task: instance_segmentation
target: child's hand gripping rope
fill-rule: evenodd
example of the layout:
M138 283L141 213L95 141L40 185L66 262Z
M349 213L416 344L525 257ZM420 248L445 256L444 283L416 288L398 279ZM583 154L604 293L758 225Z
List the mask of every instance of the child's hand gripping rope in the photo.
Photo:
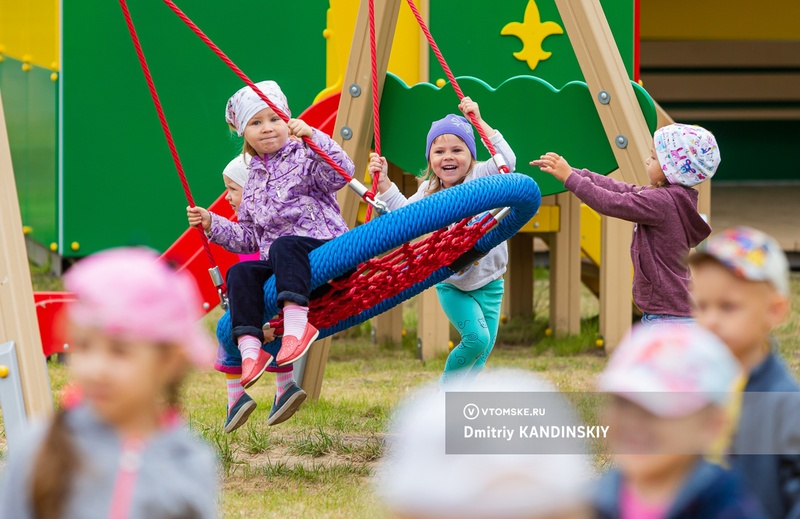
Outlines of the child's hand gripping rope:
M372 178L376 173L380 173L378 189L381 194L387 191L391 187L392 183L388 176L388 164L386 159L373 152L370 155L370 161L368 166L368 170Z
M202 225L203 230L207 232L210 229L212 221L210 213L204 208L187 206L187 212L188 222L190 226L195 227L199 225Z

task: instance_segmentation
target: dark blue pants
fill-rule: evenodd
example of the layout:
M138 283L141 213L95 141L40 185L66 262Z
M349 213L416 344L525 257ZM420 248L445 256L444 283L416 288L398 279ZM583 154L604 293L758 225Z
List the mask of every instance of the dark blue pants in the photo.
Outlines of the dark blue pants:
M269 259L265 261L250 261L237 263L230 268L227 275L227 283L232 331L234 343L243 335L252 335L264 341L262 326L265 309L263 284L274 272L276 280L277 300L280 307L285 302L295 303L302 306L308 306L311 293L311 274L309 253L324 244L327 240L296 236L283 236L274 241L269 250Z

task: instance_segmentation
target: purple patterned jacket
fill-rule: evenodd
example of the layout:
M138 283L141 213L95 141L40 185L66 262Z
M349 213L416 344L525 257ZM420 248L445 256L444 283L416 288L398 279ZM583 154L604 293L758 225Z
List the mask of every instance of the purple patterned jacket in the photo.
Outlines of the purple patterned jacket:
M257 156L252 158L249 166L250 174L243 192L237 223L212 213L212 222L208 235L211 241L234 253L250 253L259 252L261 260L267 260L271 244L280 236L304 236L325 240L335 238L348 230L336 199L336 192L346 185L346 181L318 156L301 142L290 140L282 149L263 160ZM324 133L314 128L313 140L352 176L355 165L338 144Z

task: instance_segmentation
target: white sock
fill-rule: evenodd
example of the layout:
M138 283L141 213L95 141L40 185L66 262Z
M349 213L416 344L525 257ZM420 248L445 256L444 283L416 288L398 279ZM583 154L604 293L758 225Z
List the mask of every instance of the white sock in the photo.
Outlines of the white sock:
M284 321L284 335L290 335L299 339L302 335L308 321L308 307L293 305L288 305L283 307Z
M261 342L257 337L249 335L243 335L238 338L238 346L243 360L248 359L255 360L258 356L259 351L261 348Z

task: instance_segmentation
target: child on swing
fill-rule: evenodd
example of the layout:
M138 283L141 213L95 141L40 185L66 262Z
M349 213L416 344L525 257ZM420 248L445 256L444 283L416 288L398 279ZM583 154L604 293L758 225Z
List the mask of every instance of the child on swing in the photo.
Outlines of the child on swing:
M508 260L507 244L502 243L472 265L436 286L438 298L450 321L460 333L461 340L448 356L441 380L442 387L468 382L482 370L495 343L504 288L503 276ZM392 211L439 191L479 178L500 173L494 161L478 162L473 128L465 118L451 113L443 119L433 122L426 141L427 177L413 196L407 199L387 177L387 160L374 153L370 156L369 170L371 174L381 172L377 198L385 202ZM513 172L517 158L501 134L486 123L481 117L478 104L465 96L458 107L464 115L474 114L485 133Z
M227 353L224 347L220 343L214 368L225 374L228 399L227 407L228 411L224 431L229 434L243 425L257 406L256 402L247 394L241 384L242 367L240 358L234 358ZM239 154L223 169L223 180L227 191L225 197L237 215L242 199L242 192L247 183L249 175L248 165L252 157L248 154ZM282 404L267 420L268 426L276 425L289 419L303 403L308 395L299 387L297 391L291 391L291 397L283 400ZM276 395L286 394L286 388L294 383L293 372L293 365L278 366L273 359L264 371L276 373ZM260 259L259 253L238 254L240 261L256 261ZM266 325L262 329L265 336L265 344L275 339L274 331Z
M564 187L593 209L604 215L630 221L635 223L631 248L631 253L634 269L633 292L634 302L643 313L642 322L646 324L692 322L692 307L689 291L690 272L685 260L691 248L695 247L710 234L711 228L697 211L698 192L690 187L712 178L720 162L719 148L713 135L702 127L680 124L672 124L655 131L654 146L644 164L650 181L650 186L634 186L585 170L572 168L563 157L551 152L530 163L564 183Z
M272 274L276 276L277 302L283 307L284 331L281 347L274 360L280 366L287 366L301 358L318 335L317 329L308 322L308 307L311 288L309 252L348 230L336 200L336 192L346 185L346 181L303 143L289 137L309 137L349 173L353 172L354 164L337 143L324 134L298 119L291 119L286 123L249 87L243 87L230 98L226 107L226 121L244 140L243 153L251 155L249 179L243 189L237 222L232 222L200 207L187 208L189 224L202 226L212 242L236 253L260 252L260 260L237 263L228 271L227 280L233 338L238 350L227 353L242 358L241 386L246 389L255 383L273 359L263 348L264 283ZM277 393L270 417L280 419L284 413L294 413L300 389L292 380ZM290 116L287 99L275 81L263 81L256 85L281 111ZM230 408L226 422L247 420L232 415ZM226 427L236 427L242 423L229 423ZM237 386L228 391L240 391Z

